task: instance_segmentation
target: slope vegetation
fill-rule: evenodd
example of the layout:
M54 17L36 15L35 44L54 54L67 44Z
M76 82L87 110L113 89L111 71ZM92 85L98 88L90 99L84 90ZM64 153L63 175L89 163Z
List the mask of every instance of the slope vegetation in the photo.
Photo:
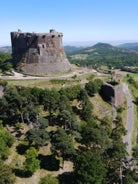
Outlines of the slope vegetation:
M88 47L78 51L71 53L73 54L68 54L69 61L72 63L83 66L92 66L92 67L96 68L102 65L105 65L111 68L111 67L118 68L122 68L125 66L138 66L138 53L135 51L129 51L129 50L116 47L109 44L103 43L97 43L97 44L91 47Z

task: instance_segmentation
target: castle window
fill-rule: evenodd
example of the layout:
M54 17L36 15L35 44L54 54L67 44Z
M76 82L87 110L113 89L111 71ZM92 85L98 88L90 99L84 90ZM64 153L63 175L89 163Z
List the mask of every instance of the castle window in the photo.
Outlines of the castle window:
M45 35L43 35L42 37L44 40L45 36Z
M45 45L42 45L43 48L45 48Z
M54 36L56 35L52 35L52 38L56 37Z

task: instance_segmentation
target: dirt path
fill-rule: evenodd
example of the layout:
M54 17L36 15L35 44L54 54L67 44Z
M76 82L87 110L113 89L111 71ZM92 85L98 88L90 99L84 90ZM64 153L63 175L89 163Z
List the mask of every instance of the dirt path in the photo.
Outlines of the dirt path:
M96 70L85 68L81 68L73 70L69 73L68 73L60 75L50 75L42 77L33 76L25 75L22 74L14 71L12 73L14 74L10 76L6 75L5 76L1 75L0 74L0 79L13 80L35 80L40 79L38 80L43 79L41 80L45 79L44 80L56 79L60 79L72 77L75 75L80 76L87 74L96 73L98 75L99 75L101 74L96 71Z

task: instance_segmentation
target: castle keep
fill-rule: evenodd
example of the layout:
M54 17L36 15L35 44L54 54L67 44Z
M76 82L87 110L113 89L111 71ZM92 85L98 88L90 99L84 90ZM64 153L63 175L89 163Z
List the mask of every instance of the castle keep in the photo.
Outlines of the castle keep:
M51 73L64 72L71 70L70 64L66 57L66 55L64 49L62 45L62 40L63 34L56 31L52 29L49 33L24 33L19 30L17 31L19 32L11 32L12 53L13 59L16 65L17 70L25 73L42 75Z

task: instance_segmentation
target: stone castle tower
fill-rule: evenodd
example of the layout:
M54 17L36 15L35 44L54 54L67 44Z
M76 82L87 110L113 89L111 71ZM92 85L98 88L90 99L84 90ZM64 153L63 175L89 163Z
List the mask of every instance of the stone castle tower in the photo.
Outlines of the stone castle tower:
M56 30L51 29L49 33L22 33L19 29L18 32L11 32L12 53L13 59L16 64L16 66L17 70L25 73L30 74L43 75L51 73L64 72L71 70L71 67L69 62L66 57L66 55L64 49L62 45L62 40L63 34L55 31Z

